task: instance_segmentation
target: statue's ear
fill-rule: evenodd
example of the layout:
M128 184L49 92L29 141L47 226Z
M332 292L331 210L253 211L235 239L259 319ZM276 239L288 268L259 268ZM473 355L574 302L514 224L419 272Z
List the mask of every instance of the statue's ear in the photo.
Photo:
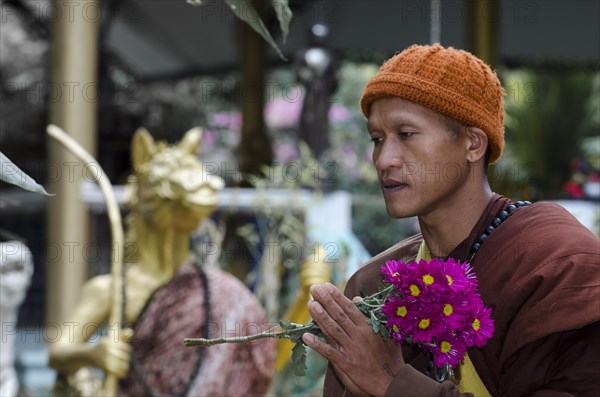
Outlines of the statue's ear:
M149 161L156 151L156 146L153 138L145 128L141 127L136 130L133 137L131 153L132 159L132 164L135 171L143 164Z
M186 132L183 138L177 146L182 150L186 151L192 155L196 155L199 149L203 130L197 127Z

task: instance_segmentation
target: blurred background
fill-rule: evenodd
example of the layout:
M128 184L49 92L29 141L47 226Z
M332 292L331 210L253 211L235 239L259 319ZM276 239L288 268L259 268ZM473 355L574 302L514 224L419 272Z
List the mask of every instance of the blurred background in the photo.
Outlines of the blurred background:
M83 167L50 144L44 128L50 123L59 124L94 154L114 186L123 185L131 171L130 145L134 131L143 125L155 138L175 143L190 129L199 125L204 131L199 158L226 181L223 203L212 218L222 247L215 264L239 277L254 291L261 288L261 249L256 250L274 227L280 245L296 244L302 254L282 249L281 263L275 264L279 280L274 292L279 304L268 314L281 317L298 287L298 268L315 241L329 245L335 280L340 286L360 262L419 230L414 219L392 220L387 216L371 160L371 144L357 103L367 80L375 74L382 62L410 45L437 42L471 51L496 69L506 91L506 150L501 160L489 170L493 190L517 200L553 200L566 207L598 236L600 229L600 2L589 0L514 1L510 0L471 1L309 0L237 2L237 17L227 1L211 0L187 3L183 0L84 0L78 1L0 0L0 148L16 164L57 197L46 197L1 184L0 227L3 241L23 241L32 252L33 276L18 315L17 328L2 323L3 331L16 334L16 368L24 395L48 395L54 374L48 367L44 339L51 339L49 324L59 324L75 302L83 280L110 270L110 232L102 199L90 185ZM310 386L295 384L308 378L278 380L275 395L309 395ZM243 15L252 22L262 21L270 36L265 40L238 16ZM197 251L201 251L202 236L198 236ZM318 373L311 382L318 386Z

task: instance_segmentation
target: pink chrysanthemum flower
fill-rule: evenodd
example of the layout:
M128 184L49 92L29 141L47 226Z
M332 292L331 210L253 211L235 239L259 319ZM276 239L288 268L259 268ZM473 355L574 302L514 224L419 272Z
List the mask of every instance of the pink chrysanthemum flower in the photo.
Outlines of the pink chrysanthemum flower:
M418 283L422 290L427 291L427 298L435 299L434 293L442 293L448 290L448 283L444 273L444 262L439 259L434 259L430 261L420 260L413 268L413 275L416 282ZM425 297L420 298L424 299Z
M413 342L426 343L430 343L434 336L444 331L446 327L441 312L432 306L422 306L418 309L422 309L417 314L413 321L415 321L412 336Z
M487 344L487 340L492 338L494 330L494 321L491 317L491 313L492 309L485 307L477 294L477 299L473 299L469 302L471 310L469 312L466 317L467 329L469 337L469 345L475 345L478 347L482 347Z
M457 330L463 328L466 323L466 313L465 313L463 301L455 297L449 296L448 299L442 301L441 307L440 309L443 315L442 318L446 325L448 330Z
M399 289L399 293L403 295L407 300L418 301L428 300L429 294L425 292L427 289L427 284L425 284L423 280L424 276L429 281L426 274L419 271L417 262L412 262L405 265L404 269L402 272L401 283L397 286Z
M410 334L402 330L399 325L395 323L396 322L390 319L386 325L386 326L390 331L390 335L392 339L395 343L400 344L402 344L407 339Z
M393 296L388 298L382 308L383 313L388 317L387 326L391 331L392 335L399 334L394 339L397 339L412 333L416 323L417 308L413 302L404 300L401 296Z
M381 272L383 276L383 282L389 283L398 286L401 281L401 272L405 271L406 264L402 261L389 260L391 261L387 261L385 265L381 266Z
M454 333L450 332L445 332L436 337L436 345L428 348L434 354L434 364L439 367L443 367L445 364L449 364L453 367L455 367L464 360L464 354L466 351L467 347L464 341Z
M461 264L450 257L443 265L443 271L450 289L455 292L463 292L467 293L476 291L477 287L477 280L474 272L471 266L467 263Z

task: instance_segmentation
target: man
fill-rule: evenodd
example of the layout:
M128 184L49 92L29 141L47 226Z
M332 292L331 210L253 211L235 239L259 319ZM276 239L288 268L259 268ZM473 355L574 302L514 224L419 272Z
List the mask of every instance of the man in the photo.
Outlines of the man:
M598 270L600 256L598 239L565 210L552 203L513 202L491 191L486 175L487 165L499 159L504 145L503 112L503 90L494 72L480 60L465 51L435 45L411 47L387 61L367 85L361 99L361 108L368 121L368 131L374 144L373 158L389 215L395 218L417 216L422 233L403 241L372 259L349 280L344 296L330 284L311 287L314 300L309 303L309 311L325 334L326 341L321 341L309 334L304 335L305 343L328 359L329 365L324 391L324 396L457 396L462 395L525 396L597 396L600 392L600 274ZM380 266L390 259L409 261L418 258L436 257L470 261L479 280L479 291L495 322L495 335L482 349L469 348L464 364L456 370L462 379L451 377L433 366L431 359L416 346L398 346L375 334L349 298L358 296L362 286L368 294L374 292L381 277Z

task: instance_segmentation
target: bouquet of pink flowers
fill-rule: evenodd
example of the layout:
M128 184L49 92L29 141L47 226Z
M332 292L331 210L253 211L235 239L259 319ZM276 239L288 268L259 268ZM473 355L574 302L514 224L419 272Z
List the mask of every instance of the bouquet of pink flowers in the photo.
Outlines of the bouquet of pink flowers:
M461 263L450 258L446 260L435 259L428 261L424 260L407 262L391 260L381 267L382 279L377 292L355 302L358 309L365 314L374 332L380 334L387 339L391 337L398 344L406 343L417 344L424 350L433 353L435 366L442 367L449 365L455 368L463 359L467 349L474 346L483 347L493 335L494 325L490 308L485 307L480 296L477 292L477 281L472 268L468 263ZM205 339L185 339L184 343L189 346L223 343L241 343L262 338L284 338L296 343L292 353L292 362L298 375L304 374L306 354L302 334L307 332L323 337L317 323L299 324L281 321L280 325L283 330L274 332L269 331L254 335L229 338Z
M491 309L485 307L477 290L477 281L472 268L467 262L462 264L451 258L447 260L434 259L430 261L423 260L406 263L402 261L388 261L381 269L383 279L379 292L371 296L380 298L373 304L369 298L356 303L363 313L369 311L370 323L376 332L380 332L379 325L385 322L386 332L398 345L404 342L420 344L421 348L433 354L435 366L442 367L446 364L456 367L463 359L467 348L474 346L483 347L492 336L494 329L494 322L491 316Z

